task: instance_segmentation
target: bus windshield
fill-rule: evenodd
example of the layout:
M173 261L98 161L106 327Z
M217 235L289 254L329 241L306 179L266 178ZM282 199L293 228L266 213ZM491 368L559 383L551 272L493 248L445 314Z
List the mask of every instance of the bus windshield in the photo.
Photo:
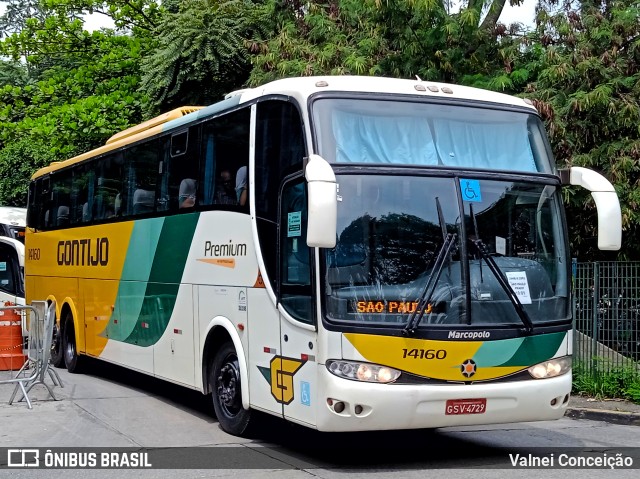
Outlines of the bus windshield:
M338 98L323 98L315 101L312 106L319 154L331 163L365 163L463 168L474 168L509 171L553 173L555 168L540 119L536 115L523 111L513 111L412 101Z
M324 266L325 315L329 321L364 323L368 326L396 324L402 328L416 308L428 282L434 283L419 326L438 325L492 325L523 326L523 311L533 324L569 319L566 247L561 221L559 192L557 185L471 178L345 174L338 174L338 238L336 248L325 251ZM441 264L436 264L448 236L456 238ZM514 292L522 306L510 299L509 288Z

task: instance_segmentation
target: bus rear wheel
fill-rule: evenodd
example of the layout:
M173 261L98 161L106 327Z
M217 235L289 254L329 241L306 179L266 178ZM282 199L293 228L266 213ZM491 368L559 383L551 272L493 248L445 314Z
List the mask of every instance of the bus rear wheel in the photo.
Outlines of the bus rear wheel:
M72 315L68 313L65 318L65 326L63 330L62 341L62 347L64 360L67 370L71 373L77 373L81 372L82 366L82 359L78 354L76 346L74 321Z
M50 362L56 367L61 368L65 366L62 343L62 338L61 329L62 324L58 325L57 321L54 323L52 340L50 354Z
M243 408L241 389L242 385L239 364L237 354L232 343L227 342L220 347L214 357L210 371L209 383L211 388L214 409L220 425L224 431L234 435L240 436L247 433L251 417L251 411Z

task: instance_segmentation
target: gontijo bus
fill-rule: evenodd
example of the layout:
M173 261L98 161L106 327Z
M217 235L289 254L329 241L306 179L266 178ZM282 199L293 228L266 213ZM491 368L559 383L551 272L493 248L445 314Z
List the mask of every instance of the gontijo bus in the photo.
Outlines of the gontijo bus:
M613 186L598 173L582 168L557 170L538 113L528 100L466 87L411 80L353 77L287 78L233 94L208 108L180 108L117 134L100 148L39 170L30 183L27 242L27 299L56 300L58 324L53 360L75 373L89 355L211 394L216 416L226 432L244 434L254 411L263 411L323 431L342 431L432 427L555 419L563 416L570 394L572 353L569 252L560 190L564 183L589 188L597 206L600 249L619 249L621 238L621 212ZM246 188L249 200L245 207L235 201Z

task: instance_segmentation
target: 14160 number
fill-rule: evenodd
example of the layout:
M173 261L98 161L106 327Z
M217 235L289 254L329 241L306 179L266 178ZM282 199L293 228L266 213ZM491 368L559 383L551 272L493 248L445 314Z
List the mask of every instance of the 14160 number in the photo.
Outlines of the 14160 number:
M415 349L417 348L409 349L403 348L403 359L407 358L422 359L426 359L430 360L433 359L437 359L441 360L446 358L447 353L446 350L424 349Z

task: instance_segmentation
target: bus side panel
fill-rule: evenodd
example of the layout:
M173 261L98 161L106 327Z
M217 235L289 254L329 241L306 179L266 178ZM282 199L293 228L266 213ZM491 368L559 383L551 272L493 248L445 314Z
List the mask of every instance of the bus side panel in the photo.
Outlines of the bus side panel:
M86 334L86 350L87 354L95 357L101 357L104 349L110 336L115 334L113 328L107 330L107 326L112 315L116 313L115 308L115 302L110 300L105 301L105 297L111 299L116 298L119 282L114 280L108 280L82 279L80 281L84 302L84 322Z
M217 286L198 286L199 307L198 316L200 322L199 329L202 333L200 339L201 343L198 351L203 351L204 349L210 324L215 317L222 317L227 319L235 326L241 340L244 351L237 351L238 355L243 354L247 361L248 344L248 340L246 332L247 318L247 295L247 288L239 287ZM237 326L242 323L244 331Z
M250 397L250 406L282 416L283 412L279 395L278 376L274 371L280 367L277 358L280 354L280 337L279 314L272 301L269 297L265 288L249 288L248 293L248 307L250 320L247 329L249 340L248 368Z
M153 347L154 353L154 375L190 386L195 386L194 353L194 325L193 286L188 284L182 284L179 289L172 315L168 326L163 335ZM158 308L163 308L162 298L158 298L157 303Z

